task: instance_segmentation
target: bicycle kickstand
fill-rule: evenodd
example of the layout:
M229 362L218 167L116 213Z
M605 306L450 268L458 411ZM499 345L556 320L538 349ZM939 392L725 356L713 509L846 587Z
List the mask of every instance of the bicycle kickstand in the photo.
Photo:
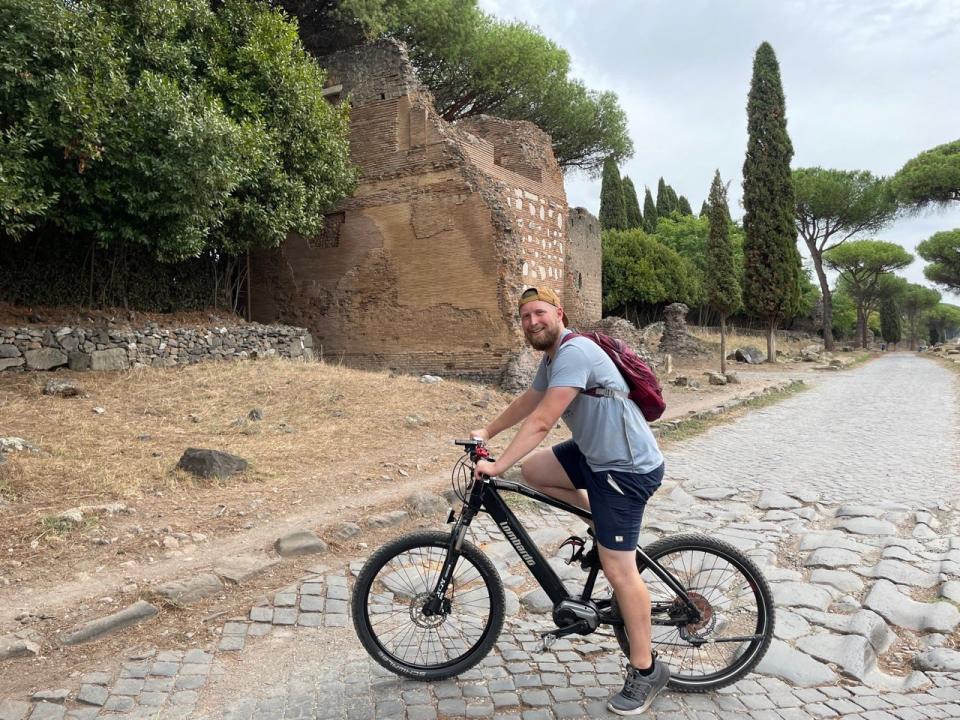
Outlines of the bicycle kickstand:
M588 631L590 627L586 621L581 620L566 626L547 631L541 633L542 643L542 652L545 652L561 637L573 634L583 634Z

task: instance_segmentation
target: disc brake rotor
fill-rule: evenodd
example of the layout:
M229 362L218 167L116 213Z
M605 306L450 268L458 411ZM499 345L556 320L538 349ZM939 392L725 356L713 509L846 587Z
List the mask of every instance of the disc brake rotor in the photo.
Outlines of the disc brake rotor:
M717 618L709 601L703 595L689 590L687 595L688 599L697 609L700 614L700 621L696 623L691 623L683 626L683 630L686 635L699 638L705 638L710 635L716 624Z
M419 594L410 601L409 613L412 621L419 627L424 628L436 628L443 624L450 609L450 603L448 599L444 599L443 604L443 611L439 614L428 616L423 613L423 609L425 605L431 598L433 594L425 592Z

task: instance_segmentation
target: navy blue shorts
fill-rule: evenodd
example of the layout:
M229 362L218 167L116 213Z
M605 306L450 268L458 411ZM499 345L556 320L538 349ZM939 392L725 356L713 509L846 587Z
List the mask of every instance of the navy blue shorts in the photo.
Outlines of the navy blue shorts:
M664 464L646 474L617 471L592 471L583 454L573 440L568 440L552 447L553 452L575 487L587 491L595 526L597 540L603 547L613 550L632 550L637 546L644 509L647 501L660 486L664 473Z

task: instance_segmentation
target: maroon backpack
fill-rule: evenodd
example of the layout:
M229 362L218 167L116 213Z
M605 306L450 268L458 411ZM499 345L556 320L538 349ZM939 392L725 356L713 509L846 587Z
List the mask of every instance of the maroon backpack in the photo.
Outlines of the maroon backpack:
M660 418L666 407L658 380L653 372L627 344L620 340L599 332L576 333L572 332L562 337L561 344L575 337L585 337L597 344L609 356L620 372L629 389L627 397L635 402L648 422ZM623 395L614 390L603 388L587 388L582 393L595 396L610 396Z

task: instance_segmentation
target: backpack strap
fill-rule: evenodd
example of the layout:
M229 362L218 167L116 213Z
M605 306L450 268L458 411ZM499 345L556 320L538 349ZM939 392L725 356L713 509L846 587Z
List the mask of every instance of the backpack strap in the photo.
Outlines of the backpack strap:
M620 391L612 388L594 387L581 390L581 394L587 395L593 397L606 397L621 398L625 399L629 398L629 392ZM560 345L562 346L566 342L576 337L583 337L583 335L574 330L570 333L566 334L561 340Z

